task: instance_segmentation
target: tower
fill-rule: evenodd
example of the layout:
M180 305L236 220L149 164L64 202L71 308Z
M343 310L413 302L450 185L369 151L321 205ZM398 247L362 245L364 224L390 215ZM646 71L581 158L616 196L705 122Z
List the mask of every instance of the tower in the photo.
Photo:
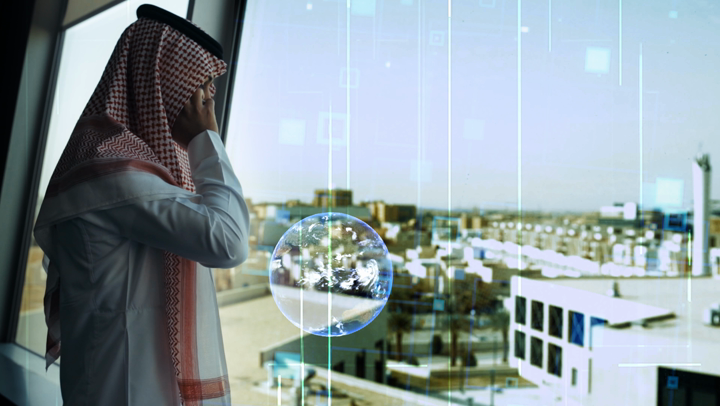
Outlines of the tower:
M711 168L708 154L699 154L693 162L693 187L694 213L692 265L692 276L702 276L710 274L709 260L708 237L709 212Z

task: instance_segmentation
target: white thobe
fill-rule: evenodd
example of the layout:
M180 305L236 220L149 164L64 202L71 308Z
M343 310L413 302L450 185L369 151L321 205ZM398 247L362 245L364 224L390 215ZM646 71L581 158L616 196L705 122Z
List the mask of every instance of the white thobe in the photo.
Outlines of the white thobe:
M44 247L60 277L60 322L62 339L61 386L64 405L177 405L181 403L169 345L165 307L164 250L198 262L197 272L211 272L207 267L228 268L236 266L247 258L248 212L239 182L234 174L219 135L209 130L195 137L188 147L192 176L197 190L195 194L167 184L156 176L139 172L117 178L118 186L128 181L144 183L151 193L104 209L87 212L51 227L52 246ZM217 317L217 305L212 277L197 286L198 306L214 307L212 314ZM226 372L222 343L219 337L220 359L198 360L200 366L220 363ZM208 404L229 404L229 396L210 400Z

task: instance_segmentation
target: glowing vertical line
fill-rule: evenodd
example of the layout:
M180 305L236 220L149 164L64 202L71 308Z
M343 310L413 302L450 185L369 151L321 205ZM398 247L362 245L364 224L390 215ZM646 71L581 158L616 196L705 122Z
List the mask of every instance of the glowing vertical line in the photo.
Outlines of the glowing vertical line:
M618 70L619 74L619 86L622 86L622 0L619 0L619 45L618 49L619 59L619 66Z
M418 210L421 206L421 164L423 156L422 138L423 136L423 98L422 55L423 37L422 33L423 21L423 17L422 13L423 7L423 2L418 2L418 88L418 139L417 162L417 204ZM415 245L419 246L419 240L417 240Z
M305 394L304 387L305 379L304 381L305 373L304 348L304 290L301 285L300 290L300 324L301 328L300 333L300 346L301 368L300 378L301 392L301 406L305 406ZM299 227L300 257L299 265L300 267L299 276L302 277L303 273L303 269L302 234L302 226Z
M518 176L517 180L518 194L518 215L517 224L521 224L522 214L522 174L521 170L522 160L522 104L521 97L522 93L521 89L522 85L522 65L521 61L522 45L522 29L521 16L522 0L518 0L517 29L517 42L518 46L517 53L517 64L518 78L517 92L518 105L517 120L518 133L517 138L518 144L517 157L517 170ZM522 241L520 240L522 233L522 229L516 231L516 235L519 237L518 242L518 264L522 254Z
M448 221L451 221L451 204L452 183L451 179L452 173L452 115L451 117L452 101L451 97L452 95L452 31L451 21L452 13L452 0L448 0L448 119L448 176L447 180L448 184ZM448 373L448 405L452 404L451 391L452 374ZM451 242L452 233L449 233L447 246L448 254L448 261L450 264ZM448 280L449 301L452 301L452 280ZM452 332L450 332L449 343L452 339ZM453 316L448 311L448 315L451 319ZM450 362L448 365L448 372L450 372ZM455 311L455 309L450 310Z
M328 279L328 321L327 325L328 341L328 375L327 379L328 387L328 405L331 406L332 401L331 392L331 361L331 330L332 326L331 322L332 306L332 297L330 281ZM329 107L329 141L328 172L328 198L327 203L329 216L332 215L332 141L333 137L332 132L332 101ZM327 266L331 268L332 232L332 222L328 216L328 259Z
M548 52L551 52L552 48L552 34L551 36L552 30L552 25L551 27L552 21L552 0L547 0L549 1L548 10Z
M640 43L639 48L639 141L640 163L640 192L639 201L641 209L640 210L641 221L644 222L643 209L643 168L644 161L643 152L643 70L642 47L642 43Z
M350 9L351 7L350 0L347 0L346 15L346 69L347 73L346 78L346 150L346 189L350 191Z
M448 217L451 217L452 191L452 182L451 178L452 174L452 117L451 113L452 107L452 29L451 24L452 4L452 0L448 0L448 144L447 148L448 162ZM451 235L449 233L448 240L448 249L450 249L450 239Z
M280 406L281 406L282 402L281 399L281 387L282 383L281 379L281 375L278 375L277 397L277 405Z

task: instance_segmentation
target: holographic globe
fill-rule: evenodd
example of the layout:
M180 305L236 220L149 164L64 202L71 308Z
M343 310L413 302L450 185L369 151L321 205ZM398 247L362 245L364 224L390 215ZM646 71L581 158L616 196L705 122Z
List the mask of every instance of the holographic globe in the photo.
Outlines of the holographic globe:
M289 321L308 333L320 336L343 336L359 330L367 325L380 313L387 301L392 289L392 262L387 258L388 250L380 236L364 222L352 216L341 213L321 213L306 218L293 225L282 237L275 248L270 265L270 286L276 304Z

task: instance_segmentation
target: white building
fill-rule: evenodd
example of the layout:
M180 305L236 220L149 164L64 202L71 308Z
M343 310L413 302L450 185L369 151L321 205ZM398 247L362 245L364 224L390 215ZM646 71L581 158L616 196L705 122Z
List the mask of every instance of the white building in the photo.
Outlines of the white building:
M612 285L612 279L563 279L547 281L513 277L511 284L511 297L507 306L512 308L510 365L518 368L521 376L546 389L546 404L581 405L720 405L716 390L720 385L720 363L716 361L719 354L720 328L702 325L703 311L719 299L720 281L708 278L690 280L686 278L637 278L620 280L620 293L630 300L609 297L605 293ZM679 403L668 403L668 396L684 399Z

